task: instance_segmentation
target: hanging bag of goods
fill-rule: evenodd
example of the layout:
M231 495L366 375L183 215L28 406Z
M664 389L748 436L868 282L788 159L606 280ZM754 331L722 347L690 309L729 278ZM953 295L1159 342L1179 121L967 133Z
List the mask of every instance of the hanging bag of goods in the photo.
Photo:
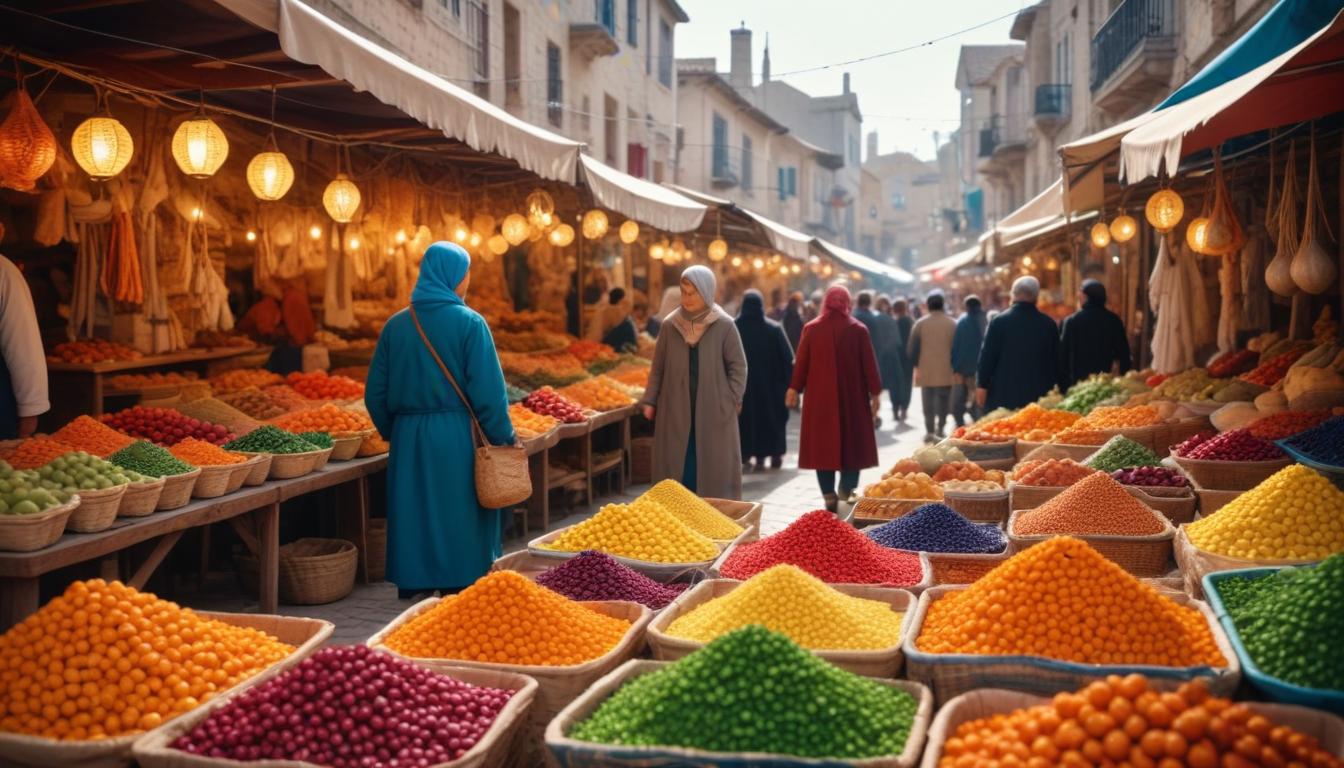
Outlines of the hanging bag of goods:
M1276 245L1275 254L1265 271L1265 282L1271 291L1281 296L1291 296L1298 290L1291 274L1291 264L1299 244L1295 149L1295 145L1290 139L1288 156L1282 181L1282 188L1276 220Z
M1297 287L1309 294L1320 294L1330 289L1334 284L1337 271L1333 260L1325 249L1321 229L1328 236L1333 237L1328 228L1320 186L1317 161L1315 128L1313 124L1310 146L1306 209L1301 241L1290 263L1290 273L1292 281Z
M1204 253L1216 256L1228 256L1234 254L1242 248L1246 241L1244 230L1233 208L1222 167L1220 154L1215 152L1214 158L1215 166L1215 186L1213 207L1209 217L1205 236Z

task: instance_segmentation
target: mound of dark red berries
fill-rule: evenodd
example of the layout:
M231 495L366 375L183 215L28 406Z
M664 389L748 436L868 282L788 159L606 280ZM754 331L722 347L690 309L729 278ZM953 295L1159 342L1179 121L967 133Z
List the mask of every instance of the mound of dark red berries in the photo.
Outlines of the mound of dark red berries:
M1253 436L1245 428L1221 433L1213 437L1191 444L1199 435L1191 438L1176 448L1177 456L1188 459L1218 461L1268 461L1282 458L1284 454L1278 446L1270 442Z
M535 582L573 600L582 601L626 601L639 603L658 611L687 589L688 584L661 584L655 581L601 552L588 550L538 575Z
M917 554L884 548L826 510L815 510L800 517L782 531L758 541L736 545L720 570L722 577L743 580L780 563L793 564L827 583L886 584L901 586L915 585L923 580L923 569Z
M994 524L972 522L945 504L931 503L920 506L903 516L863 531L866 536L884 547L917 551L948 553L997 553L1004 549L1006 542L1002 531Z
M1189 486L1188 480L1178 471L1165 467L1144 466L1121 469L1116 470L1110 473L1112 478L1124 485L1154 487L1164 487L1179 488Z
M241 694L173 743L174 748L193 754L244 761L271 760L298 760L334 768L379 766L420 768L457 760L482 739L512 695L511 691L471 685L361 645L326 648L288 671Z

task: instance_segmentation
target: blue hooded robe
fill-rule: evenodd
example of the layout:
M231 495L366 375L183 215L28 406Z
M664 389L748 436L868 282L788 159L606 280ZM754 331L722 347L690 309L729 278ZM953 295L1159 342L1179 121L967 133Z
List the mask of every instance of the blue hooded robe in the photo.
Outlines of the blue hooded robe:
M484 575L501 552L501 523L499 511L480 508L474 486L474 446L469 412L423 344L407 309L393 315L382 329L367 379L365 402L376 428L389 440L387 575L402 591L465 587ZM438 241L426 250L411 300L427 336L467 397L490 443L497 445L514 443L516 437L509 418L504 379L489 328L481 316L466 306L454 290L469 271L470 257L459 245Z

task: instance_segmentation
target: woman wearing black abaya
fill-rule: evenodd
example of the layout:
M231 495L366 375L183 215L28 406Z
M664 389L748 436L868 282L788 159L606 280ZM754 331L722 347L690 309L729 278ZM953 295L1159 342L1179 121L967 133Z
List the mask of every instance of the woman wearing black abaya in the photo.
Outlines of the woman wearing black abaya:
M743 462L747 464L754 458L756 471L763 470L767 456L773 469L779 469L786 449L786 425L789 413L784 403L784 396L792 376L793 356L792 348L781 324L765 317L763 295L753 288L744 294L736 323L747 361L746 395L738 418Z

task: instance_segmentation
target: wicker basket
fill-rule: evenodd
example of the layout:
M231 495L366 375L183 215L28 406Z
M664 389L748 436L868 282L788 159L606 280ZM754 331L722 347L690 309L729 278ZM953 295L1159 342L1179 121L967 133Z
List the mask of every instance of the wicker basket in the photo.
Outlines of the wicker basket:
M1164 516L1154 511L1153 515L1163 523L1162 533L1144 536L1133 536L1082 534L1019 535L1014 532L1017 519L1021 513L1030 510L1016 510L1011 516L1006 530L1010 544L1010 551L1015 554L1057 536L1070 535L1085 542L1099 553L1137 577L1146 578L1162 576L1170 570L1173 541L1176 530Z
M972 583L1007 560L1011 556L1006 546L1005 551L997 554L941 553L926 553L932 574L933 585L952 584L968 584Z
M895 677L903 662L900 639L908 629L908 624L916 599L914 594L903 589L861 585L837 585L830 587L846 595L886 603L893 612L903 614L898 635L887 648L868 650L813 650L815 655L855 674L881 678ZM715 579L701 582L677 598L649 623L647 638L654 660L676 661L704 647L706 643L670 635L666 633L674 620L704 604L727 595L743 583L735 580Z
M246 481L251 473L254 463L258 461L260 457L256 456L247 456L243 462L231 465L232 469L225 492L227 494L231 494L239 490Z
M965 440L954 438L947 438L939 443L940 447L948 448L953 447L958 448L968 460L977 463L983 468L998 468L998 464L1004 461L1015 462L1017 438L1009 438L995 442Z
M1010 513L1010 496L1007 490L994 492L980 493L962 493L951 491L944 491L944 503L968 520L1003 523Z
M1226 666L1165 667L1149 665L1102 665L1062 661L1038 656L1016 655L938 654L918 650L917 643L929 606L934 601L966 586L932 586L921 595L903 645L906 659L906 678L929 685L939 705L969 691L986 688L1004 688L1042 695L1078 690L1088 683L1110 674L1142 673L1148 677L1150 686L1161 691L1175 690L1181 683L1197 677L1206 678L1213 695L1230 697L1240 681L1241 667L1234 650L1209 606L1179 592L1157 589L1163 596L1179 604L1196 608L1204 617L1216 644L1226 660Z
M280 549L280 594L287 604L314 605L330 603L348 596L353 589L358 563L358 549L353 543L342 539L303 538L286 545Z
M368 527L366 533L366 574L369 582L380 582L385 580L386 568L387 540L387 518L371 518L368 522Z
M760 537L756 526L747 526L738 537L730 542L714 540L719 549L719 555L714 559L696 562L674 563L652 562L633 559L607 553L615 560L660 583L669 583L689 575L700 574L708 574L716 560L728 549L740 541L751 541ZM563 561L574 558L580 553L576 551L563 551L547 549L543 546L556 540L566 531L568 527L557 529L537 537L528 543L527 550L537 557L552 559L557 566Z
M334 451L334 446L331 448L327 448L317 451L312 463L312 471L317 471L325 468L331 457Z
M1212 427L1208 416L1196 416L1187 418L1172 420L1164 423L1165 431L1155 438L1154 451L1160 455L1169 453L1172 446L1178 445L1199 432L1210 430Z
M262 485L268 480L273 460L273 455L268 453L259 453L255 454L244 454L251 456L255 461L246 477L243 484L248 487L253 487Z
M1287 457L1270 461L1243 462L1239 461L1213 461L1189 459L1177 456L1173 451L1171 458L1185 473L1202 488L1229 491L1241 491L1250 490L1280 470L1290 465L1292 461Z
M82 533L90 533L105 530L111 526L117 517L122 498L129 487L128 482L104 489L78 491L81 502L70 516L66 524L66 530Z
M64 503L31 515L0 515L0 551L17 552L30 552L42 549L53 544L60 539L65 530L68 519L81 503L81 498L76 495Z
M1194 517L1198 500L1191 488L1180 488L1124 485L1123 488L1146 505L1162 514L1174 525L1191 522Z
M763 503L714 498L701 499L744 528L756 527L759 531L763 509Z
M652 461L654 442L654 437L640 437L631 439L631 482L635 484L650 483L652 479Z
M202 471L199 467L189 472L165 477L165 483L156 507L159 511L177 509L189 503L196 482Z
M852 522L857 525L873 522L886 522L904 516L920 506L933 503L941 503L943 500L919 499L900 499L863 496L859 498L853 508L852 517Z
M1185 524L1177 530L1174 542L1174 554L1185 584L1186 591L1197 598L1203 596L1203 578L1208 574L1222 571L1252 568L1277 567L1314 564L1319 560L1249 560L1216 554L1199 549L1189 540Z
M1009 484L1010 504L1012 510L1026 509L1040 506L1065 490L1067 486L1032 486L1013 482Z
M199 467L200 473L192 489L192 498L207 499L220 497L227 493L228 486L239 465L231 464L207 465Z
M1050 446L1063 453L1064 457L1079 463L1083 462L1100 448L1103 444L1091 445L1084 445L1051 443Z
M122 497L117 513L118 517L142 517L154 513L165 484L164 478L155 478L147 482L131 483Z
M271 457L268 474L268 478L273 480L297 478L307 474L313 471L320 454L329 454L331 449L289 454L263 454ZM241 452L247 455L257 455L247 452Z
M1018 439L1015 445L1014 457L1019 463L1025 460L1028 455L1033 451L1038 449L1048 443L1036 441L1029 441Z
M550 722L545 731L548 764L562 768L597 768L605 766L628 768L651 768L655 766L706 768L713 766L738 768L914 768L923 749L928 724L933 712L932 696L925 686L904 680L874 679L879 684L906 692L916 700L917 706L903 750L900 754L866 759L807 758L765 753L727 753L677 747L642 746L621 746L579 741L568 736L575 725L588 717L619 688L631 679L665 668L670 662L637 660L628 662L596 681L589 689L567 706Z
M364 439L373 433L373 430L362 430L354 432L339 433L339 436L333 435L333 446L329 461L347 461L355 458Z

